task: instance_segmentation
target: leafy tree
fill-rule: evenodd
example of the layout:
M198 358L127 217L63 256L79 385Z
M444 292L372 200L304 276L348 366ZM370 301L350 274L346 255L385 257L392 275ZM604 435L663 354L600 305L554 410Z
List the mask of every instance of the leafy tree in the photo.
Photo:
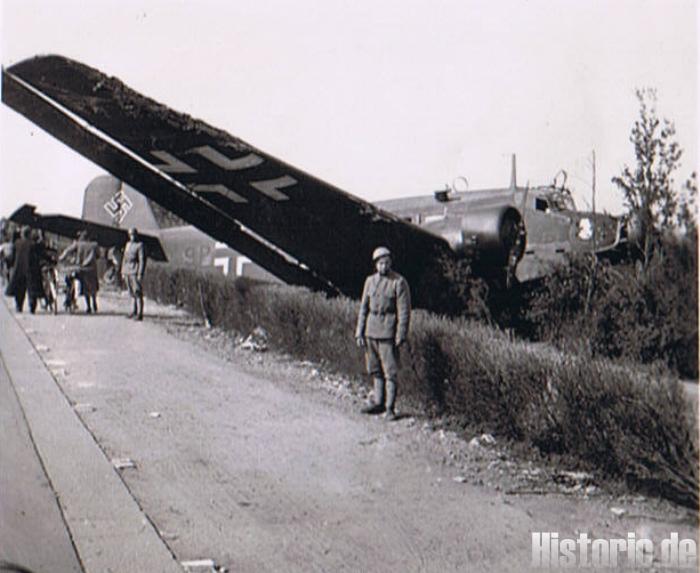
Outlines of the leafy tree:
M679 229L684 230L687 235L692 238L694 242L697 241L697 179L696 174L694 171L691 176L685 183L685 194L681 199L679 205L676 224Z
M659 120L656 110L656 91L652 89L637 89L636 94L640 107L639 117L635 122L629 138L634 147L637 163L633 169L625 165L621 176L612 177L612 181L622 189L626 205L632 218L638 227L639 238L638 245L643 254L644 268L647 268L660 235L683 226L683 230L689 230L688 223L694 223L694 201L693 188L697 193L693 178L685 184L690 197L684 199L674 188L673 174L679 166L683 151L674 137L676 132L674 124L667 119Z

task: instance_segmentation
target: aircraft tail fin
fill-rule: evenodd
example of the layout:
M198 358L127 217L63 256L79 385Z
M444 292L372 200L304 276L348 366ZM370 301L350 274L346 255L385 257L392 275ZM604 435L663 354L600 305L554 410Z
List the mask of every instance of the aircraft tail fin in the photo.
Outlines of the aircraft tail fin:
M88 185L85 191L83 205L82 218L89 221L126 229L135 227L141 231L158 230L160 227L150 204L146 198L135 190L111 175L103 175L95 178Z

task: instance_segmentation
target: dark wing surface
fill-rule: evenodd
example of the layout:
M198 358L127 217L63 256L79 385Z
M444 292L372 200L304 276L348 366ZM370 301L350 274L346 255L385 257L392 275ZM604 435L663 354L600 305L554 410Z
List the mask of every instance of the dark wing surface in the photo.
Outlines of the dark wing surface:
M68 238L74 239L79 231L87 231L90 238L95 241L102 247L106 248L115 247L123 247L128 240L128 234L126 230L63 215L43 215L36 213L35 206L25 204L13 213L9 218L15 223L28 226ZM167 262L167 257L158 238L144 233L139 232L139 236L144 245L147 256L153 260L161 262Z
M46 56L24 61L3 71L3 102L153 200L216 239L226 243L287 282L354 296L360 295L365 275L371 270L370 254L377 245L386 245L394 251L395 267L410 280L419 305L429 305L431 291L426 279L437 259L452 252L444 240L311 176L255 148L232 135L174 111L131 90L121 82L85 65L57 56Z

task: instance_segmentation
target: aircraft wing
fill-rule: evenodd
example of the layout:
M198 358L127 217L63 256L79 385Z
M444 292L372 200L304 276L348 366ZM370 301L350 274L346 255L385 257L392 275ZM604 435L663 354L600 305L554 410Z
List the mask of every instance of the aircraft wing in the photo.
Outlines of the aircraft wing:
M3 71L2 101L74 149L191 224L242 253L287 282L358 297L366 274L371 271L371 251L380 244L393 250L396 269L409 279L417 305L430 306L432 269L441 255L451 256L452 251L446 241L275 158L225 132L170 109L131 90L121 82L83 64L58 56L43 56L21 62Z
M123 247L128 240L128 230L122 229L63 215L43 215L36 213L36 208L32 205L25 204L14 212L10 217L11 221L21 225L25 225L69 238L75 239L79 231L87 231L90 238L98 243L101 247L108 248L115 246ZM154 261L167 262L167 257L158 238L150 235L138 232L143 243L147 256Z

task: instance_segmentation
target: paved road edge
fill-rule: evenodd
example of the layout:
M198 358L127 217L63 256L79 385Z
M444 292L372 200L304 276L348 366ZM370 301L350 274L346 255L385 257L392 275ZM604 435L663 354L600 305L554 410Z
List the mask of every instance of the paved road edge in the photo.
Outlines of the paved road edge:
M0 350L30 427L37 450L58 498L65 520L86 572L114 572L125 573L149 571L182 573L182 568L129 491L117 472L84 425L48 370L23 329L2 300L0 304Z

